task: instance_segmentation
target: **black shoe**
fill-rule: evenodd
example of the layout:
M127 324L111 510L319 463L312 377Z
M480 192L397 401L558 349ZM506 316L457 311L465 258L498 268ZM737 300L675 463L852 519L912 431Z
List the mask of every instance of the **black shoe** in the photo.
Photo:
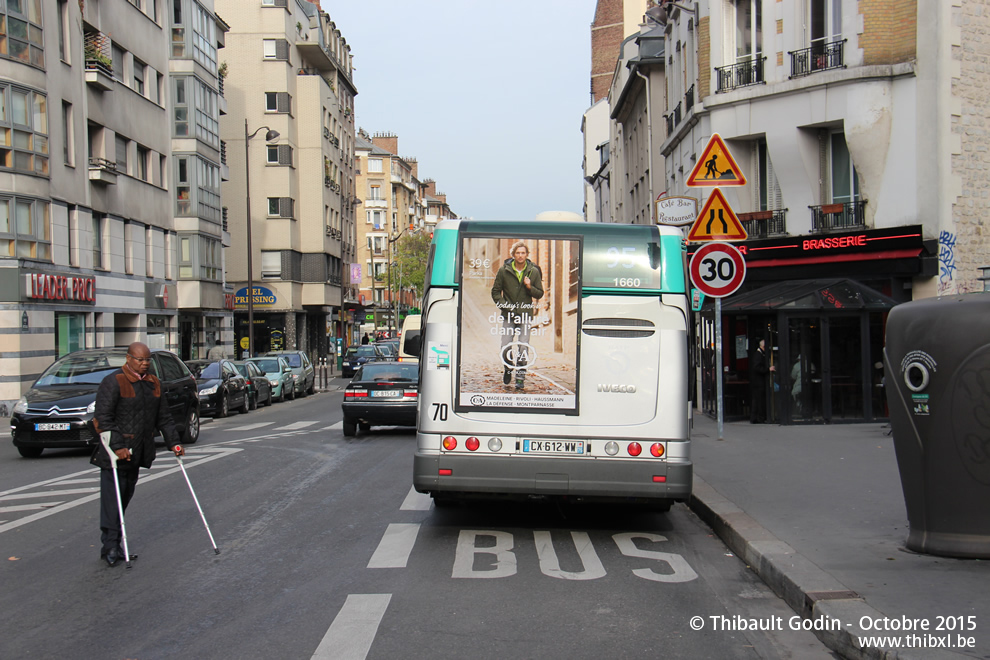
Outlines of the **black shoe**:
M524 381L522 380L517 379L515 384L515 388L516 390L520 390L524 389Z
M124 556L120 549L115 547L110 549L104 554L101 553L103 558L110 567L117 565Z
M503 384L508 385L510 384L512 376L511 371L508 367L504 367Z

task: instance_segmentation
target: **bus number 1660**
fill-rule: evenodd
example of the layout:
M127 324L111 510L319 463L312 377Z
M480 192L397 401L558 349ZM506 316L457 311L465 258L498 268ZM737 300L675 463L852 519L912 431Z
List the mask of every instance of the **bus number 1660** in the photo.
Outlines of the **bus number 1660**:
M620 287L640 287L641 283L640 278L614 278L613 281L615 286Z

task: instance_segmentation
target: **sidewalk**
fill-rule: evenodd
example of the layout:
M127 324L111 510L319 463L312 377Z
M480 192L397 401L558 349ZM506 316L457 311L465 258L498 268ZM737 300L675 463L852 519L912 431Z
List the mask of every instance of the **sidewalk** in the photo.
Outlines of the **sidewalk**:
M990 657L990 561L956 559L916 554L903 547L909 529L892 438L880 424L801 426L753 425L743 421L724 424L723 442L718 440L716 421L696 412L693 431L694 493L689 506L798 614L811 619L824 615L840 621L839 630L815 632L827 646L846 658L935 658ZM860 627L861 617L928 620L929 630L865 630ZM896 637L904 644L938 644L931 636L950 641L950 648L859 648L858 635ZM959 636L975 638L975 647L958 648ZM956 617L954 629L935 629L947 617ZM972 614L976 630L957 626Z

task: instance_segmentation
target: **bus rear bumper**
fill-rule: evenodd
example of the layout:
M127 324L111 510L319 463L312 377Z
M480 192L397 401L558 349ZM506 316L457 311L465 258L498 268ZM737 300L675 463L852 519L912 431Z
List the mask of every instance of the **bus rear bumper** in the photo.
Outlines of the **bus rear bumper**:
M690 461L669 461L586 458L575 459L501 456L472 456L445 454L428 454L417 452L414 458L414 486L418 492L468 497L563 497L589 501L630 500L653 501L657 500L686 501L692 493L693 466Z

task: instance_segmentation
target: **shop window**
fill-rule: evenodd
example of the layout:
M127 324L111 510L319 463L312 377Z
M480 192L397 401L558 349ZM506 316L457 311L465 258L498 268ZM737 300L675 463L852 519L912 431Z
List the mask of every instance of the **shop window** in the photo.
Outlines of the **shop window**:
M78 350L85 348L85 314L77 313L67 313L55 312L55 326L57 358Z

